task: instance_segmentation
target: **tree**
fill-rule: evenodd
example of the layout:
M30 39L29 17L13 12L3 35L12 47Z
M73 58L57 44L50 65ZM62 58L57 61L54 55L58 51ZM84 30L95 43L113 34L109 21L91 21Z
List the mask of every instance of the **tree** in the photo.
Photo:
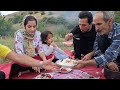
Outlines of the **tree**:
M120 11L115 11L115 21L119 23L120 23Z

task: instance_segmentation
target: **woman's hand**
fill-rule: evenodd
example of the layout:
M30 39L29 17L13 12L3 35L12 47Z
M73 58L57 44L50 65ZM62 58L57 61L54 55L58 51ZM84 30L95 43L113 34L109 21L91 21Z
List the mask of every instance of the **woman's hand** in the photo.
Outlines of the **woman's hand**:
M75 66L73 67L79 69L85 67L85 64L83 60L78 60L80 61L77 61Z

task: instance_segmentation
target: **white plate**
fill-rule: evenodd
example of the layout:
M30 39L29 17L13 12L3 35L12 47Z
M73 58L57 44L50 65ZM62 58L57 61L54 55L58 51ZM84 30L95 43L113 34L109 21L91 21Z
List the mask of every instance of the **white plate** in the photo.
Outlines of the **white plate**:
M49 73L41 73L41 74L35 77L35 79L52 79L53 77L53 75Z
M75 66L77 64L71 64L65 63L67 64L64 63L63 65L62 60L58 60L57 62L56 60L56 64L57 64L63 67L67 68L71 68ZM76 60L72 60L74 63L77 62Z
M70 68L66 68L62 67L62 69L61 67L59 71L58 69L58 72L63 73L68 73L72 71L72 69Z

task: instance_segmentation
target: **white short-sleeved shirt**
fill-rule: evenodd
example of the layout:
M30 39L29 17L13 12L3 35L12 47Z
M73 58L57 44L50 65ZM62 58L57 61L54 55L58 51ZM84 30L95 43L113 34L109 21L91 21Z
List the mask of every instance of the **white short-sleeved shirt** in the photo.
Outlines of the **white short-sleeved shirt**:
M53 54L55 55L57 59L64 59L69 57L63 50L58 47L48 46L47 44L43 44L42 47L43 50L46 56L50 56L48 55Z

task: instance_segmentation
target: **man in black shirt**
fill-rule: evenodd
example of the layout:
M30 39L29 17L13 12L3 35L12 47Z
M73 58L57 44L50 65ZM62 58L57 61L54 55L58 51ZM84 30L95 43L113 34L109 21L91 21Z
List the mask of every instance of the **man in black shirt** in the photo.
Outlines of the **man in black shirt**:
M73 37L74 51L75 55L75 59L82 59L80 58L93 50L93 47L96 35L95 27L92 23L93 19L92 13L87 11L81 11L78 16L79 18L79 25L78 25L75 27L74 27L72 31L65 36L65 39L66 41L72 39Z

